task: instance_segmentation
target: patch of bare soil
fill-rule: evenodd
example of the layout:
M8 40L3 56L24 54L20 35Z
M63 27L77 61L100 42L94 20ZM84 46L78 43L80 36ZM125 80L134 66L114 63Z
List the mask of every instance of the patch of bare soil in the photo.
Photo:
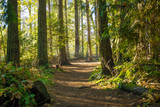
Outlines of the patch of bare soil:
M137 105L140 105L142 97L135 95L119 90L104 90L100 87L94 84L89 82L88 79L90 75L90 72L99 64L101 63L97 62L90 62L80 61L80 60L76 62L75 61L70 65L65 66L61 66L61 69L66 72L58 71L56 72L55 77L55 86L53 86L48 89L51 94L52 98L53 98L51 106L52 105L58 107L133 107L137 107Z

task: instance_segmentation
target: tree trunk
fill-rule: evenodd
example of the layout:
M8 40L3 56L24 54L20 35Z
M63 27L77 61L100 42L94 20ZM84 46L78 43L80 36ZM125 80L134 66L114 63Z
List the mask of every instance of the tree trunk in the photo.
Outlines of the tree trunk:
M48 64L48 60L47 45L47 32L46 17L46 0L39 0L38 16L38 65L40 66L44 65L43 66Z
M13 65L18 66L20 65L20 55L19 44L18 29L18 11L17 0L8 0L8 32L7 47L7 56L6 63L13 62Z
M109 36L108 21L107 12L105 6L106 8L106 1L104 0L99 0L98 5L99 3L99 28L100 44L100 53L101 61L102 69L102 73L108 75L112 74L113 76L113 70L114 64L112 56L112 52L110 42Z
M82 32L81 36L82 35L81 37L82 39L81 43L82 41L81 46L82 44L82 57L84 57L84 39L83 35L84 37L83 30L83 12L81 7L81 34ZM81 0L81 6L82 6L83 1Z
M59 59L59 63L60 65L64 65L69 64L66 53L65 45L65 41L64 34L65 36L64 32L63 17L63 0L59 0L59 6L58 4L59 14L59 26L60 24L59 29L59 34L60 32L59 41L59 50L60 54Z
M49 28L50 40L49 38L50 42L50 51L51 55L53 55L52 42L52 35L51 22L51 7L50 0L48 0L48 4L49 14L48 12L49 20Z
M96 6L97 16L96 20L97 22L97 34L98 42L100 42L100 29L99 28L100 26L99 21L100 23L99 16L99 8L98 4L99 6L98 0L96 0L96 4L97 8Z
M95 10L95 30L94 28L95 32L96 39L95 37L96 41L96 57L98 57L98 42L97 44L98 40L98 35L97 22L97 16L98 18L97 13L97 2L98 1L94 0Z
M74 5L75 9L75 57L79 57L79 26L78 23L79 25L78 18L79 20L78 15L78 0L74 0L74 3L75 7Z
M86 0L86 6L87 20L87 26L88 36L88 40L89 54L89 61L92 61L92 51L91 44L90 31L90 26L89 13L89 2L90 1Z
M65 20L66 24L66 30L65 28L66 39L66 47L67 49L66 50L68 58L70 58L69 49L68 36L68 20L67 13L68 15L67 8L67 0L65 0L65 16L66 22Z

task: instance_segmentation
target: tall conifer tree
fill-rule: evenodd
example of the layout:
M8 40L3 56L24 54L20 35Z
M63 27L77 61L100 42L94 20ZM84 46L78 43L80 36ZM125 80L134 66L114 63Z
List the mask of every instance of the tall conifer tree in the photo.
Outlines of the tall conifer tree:
M44 65L48 64L48 60L47 45L47 32L46 17L46 0L39 0L38 16L38 65Z
M7 47L7 57L6 61L7 63L10 62L14 62L12 63L16 66L19 66L20 64L20 55L19 44L18 29L18 7L17 0L8 0L8 32Z

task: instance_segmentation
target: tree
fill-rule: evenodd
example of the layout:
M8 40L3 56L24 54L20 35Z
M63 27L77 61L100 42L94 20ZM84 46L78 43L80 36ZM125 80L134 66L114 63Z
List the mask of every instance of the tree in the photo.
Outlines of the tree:
M79 57L79 25L78 18L79 20L78 15L78 0L74 0L75 16L75 56L78 57Z
M50 0L48 0L48 7L49 11L48 14L49 18L48 25L49 23L49 27L50 41L50 50L51 56L53 52L52 45L53 47L52 42L52 31L51 27L52 29L51 24L51 5Z
M98 23L98 19L97 21L98 17L97 15L98 11L97 13L98 8L97 4L97 0L94 0L95 10L95 29L96 43L96 57L98 57L98 42L97 44L98 38L98 33L99 29L98 31L98 25L97 27Z
M19 44L18 29L18 9L17 9L18 7L17 0L8 0L8 32L7 47L7 56L6 63L13 62L13 65L18 66L20 65L20 55Z
M98 11L99 15L98 14L99 18L99 30L100 46L100 53L101 61L102 69L102 73L107 75L112 74L113 74L113 70L114 64L112 56L112 52L111 47L109 36L108 21L107 13L106 8L106 1L104 0L100 0L98 1L99 9L99 13Z
M66 53L65 45L65 41L64 34L65 36L64 32L63 17L63 0L59 0L58 8L59 14L58 16L59 20L59 34L60 32L59 39L59 55L60 53L59 59L59 63L60 65L64 65L69 64Z
M81 6L81 39L82 52L82 57L84 57L84 37L83 24L83 16L84 12L83 14L83 9ZM83 0L81 0L81 5L82 6Z
M38 65L40 66L48 64L48 60L47 45L47 32L46 17L46 0L39 0L38 16Z
M66 24L65 28L66 40L66 47L67 49L66 50L68 58L70 57L69 50L68 36L68 20L67 13L68 15L67 6L67 0L65 0L65 21L66 19L65 23L66 21L65 25Z
M88 41L89 55L89 61L92 61L92 51L91 44L90 31L90 26L89 13L89 2L90 1L86 0L86 6L87 20L87 25L88 37Z

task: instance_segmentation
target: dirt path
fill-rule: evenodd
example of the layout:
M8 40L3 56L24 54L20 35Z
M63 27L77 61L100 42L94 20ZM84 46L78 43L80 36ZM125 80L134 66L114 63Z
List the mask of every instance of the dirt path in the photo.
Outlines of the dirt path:
M51 93L52 97L56 98L56 100L53 105L57 107L129 107L138 105L141 98L138 96L119 90L102 90L100 87L88 82L88 79L90 75L90 73L94 68L96 66L100 63L96 62L85 62L80 61L76 62L73 62L72 65L63 66L61 67L65 72L58 71L55 75L55 80L54 93L52 88L52 90L48 90L53 93Z

